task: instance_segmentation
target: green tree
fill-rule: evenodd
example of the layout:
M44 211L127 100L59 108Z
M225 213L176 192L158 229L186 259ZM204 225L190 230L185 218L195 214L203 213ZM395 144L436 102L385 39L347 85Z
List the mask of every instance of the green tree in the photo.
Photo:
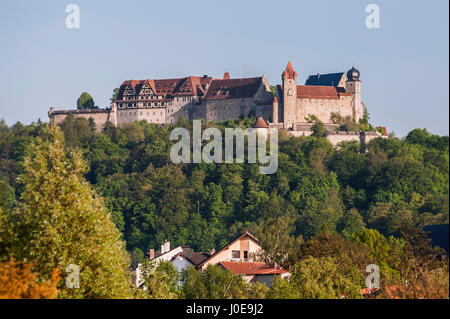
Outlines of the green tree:
M175 299L179 297L181 292L179 287L180 275L177 269L173 265L172 263L163 261L157 264L147 259L141 266L143 286L147 288L148 295L152 299Z
M246 298L248 293L246 285L241 277L223 269L220 265L210 265L202 272L197 271L193 266L185 270L183 278L184 278L183 292L185 298L190 299L235 299Z
M2 209L5 211L10 211L12 208L14 204L15 196L13 188L9 186L9 185L0 175L0 209Z
M79 151L66 152L62 131L57 127L48 127L32 145L24 163L25 171L20 177L26 187L21 196L20 203L12 216L15 221L14 225L15 243L11 252L16 259L34 263L41 280L48 280L54 268L65 270L68 265L73 264L80 268L80 289L68 289L62 280L59 286L59 298L117 298L129 296L129 277L126 271L129 261L119 232L111 220L102 200L82 176L86 171L86 165Z
M111 103L114 103L116 101L118 93L119 93L119 88L115 88L113 91L113 93L110 99Z
M296 238L293 234L295 230L295 218L287 216L282 216L277 218L270 218L261 222L259 225L254 228L255 236L259 239L262 249L261 253L258 257L266 262L279 264L289 268L296 260L298 258L300 246L302 242L301 236Z
M315 258L310 256L303 259L293 267L290 278L279 278L275 279L271 290L268 294L269 298L307 299L339 299L344 298L355 299L362 298L360 291L361 288L359 282L349 278L340 272L336 260L330 257Z
M85 92L83 92L80 96L77 101L77 108L80 109L93 109L97 108L92 97L89 93Z

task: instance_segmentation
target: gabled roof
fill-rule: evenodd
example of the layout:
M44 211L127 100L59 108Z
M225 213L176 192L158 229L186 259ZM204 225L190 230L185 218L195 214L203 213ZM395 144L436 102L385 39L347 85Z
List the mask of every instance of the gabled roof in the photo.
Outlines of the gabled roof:
M308 99L338 99L342 96L350 96L350 93L346 93L341 89L334 86L297 86L297 98L303 99L307 98Z
M339 72L341 73L318 74L309 76L305 83L305 85L316 86L338 86L338 85L345 73L343 72Z
M204 99L208 100L242 98L248 98L252 97L257 93L258 89L262 83L262 77L257 77L253 78L231 79L213 79L206 95Z
M273 267L269 265L264 262L229 262L225 261L219 263L223 268L236 274L241 275L270 275L286 273L288 271L281 267Z
M238 236L231 241L226 245L211 255L205 260L198 265L197 266L197 267L201 267L204 264L209 260L214 257L218 254L225 250L231 245L235 242L247 236L257 243L259 243L259 240L252 234L247 230L249 229L243 229L242 232L242 234Z
M212 77L204 76L205 77L193 76L183 78L167 79L160 79L152 80L154 79L140 80L128 80L123 82L119 89L117 96L117 100L123 100L124 92L127 86L131 87L136 95L140 94L142 88L145 84L149 84L155 95L170 96L190 96L194 95L198 96L202 96L206 93L203 87L210 83L212 81Z
M211 256L209 253L203 252L193 252L189 251L189 252L180 253L175 256L174 256L172 260L180 256L187 259L189 261L195 266L197 266L198 265Z

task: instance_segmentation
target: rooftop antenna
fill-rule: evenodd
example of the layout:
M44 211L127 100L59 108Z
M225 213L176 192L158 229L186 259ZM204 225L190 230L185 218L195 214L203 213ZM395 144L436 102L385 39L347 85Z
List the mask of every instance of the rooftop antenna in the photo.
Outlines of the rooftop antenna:
M240 77L242 80L243 74L243 67L241 64L240 73Z

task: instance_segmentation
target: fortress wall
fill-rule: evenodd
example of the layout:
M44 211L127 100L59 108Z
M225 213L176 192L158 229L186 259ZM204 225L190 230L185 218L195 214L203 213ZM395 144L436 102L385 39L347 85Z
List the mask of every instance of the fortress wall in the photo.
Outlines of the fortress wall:
M73 112L67 111L69 112L53 113L49 114L51 124L62 124L67 116L72 113L76 118L84 118L88 120L91 118L95 121L97 131L101 131L104 127L107 121L109 121L115 124L114 111L97 110L93 110L89 112L81 112L78 110L74 110Z
M191 120L205 119L205 105L204 103L202 104L196 104L191 107L191 112L189 120L193 121Z
M253 108L254 110L255 108L254 98L243 98L241 99L236 99L214 100L207 100L205 104L205 118L207 122L212 121L222 121L234 119L238 118L242 115L247 116Z
M314 132L312 131L289 131L289 135L290 133L291 135L296 137L305 136L309 136Z
M161 124L165 124L166 112L165 107L154 107L150 108L125 109L119 109L117 112L117 120L118 124L128 123L141 120L145 120L150 123Z
M347 134L346 132L342 132L346 134L329 134L326 136L333 146L335 146L339 143L342 142L357 141L359 144L360 142L360 135L358 131L356 134Z
M191 118L192 109L194 105L195 102L198 101L198 97L194 100L190 101L184 101L183 102L182 97L179 97L175 98L172 105L168 105L166 108L166 117L165 122L168 124L176 124L182 115L185 119L190 120Z
M341 96L340 99L332 100L334 99L297 99L296 108L296 122L305 122L305 117L309 116L309 114L313 114L317 116L322 122L327 123L331 123L330 117L332 112L339 112L342 117L353 116L352 107L352 96Z
M361 146L365 146L372 140L379 137L384 138L388 138L388 136L385 136L381 134L378 132L361 132L361 136L360 143L361 141Z

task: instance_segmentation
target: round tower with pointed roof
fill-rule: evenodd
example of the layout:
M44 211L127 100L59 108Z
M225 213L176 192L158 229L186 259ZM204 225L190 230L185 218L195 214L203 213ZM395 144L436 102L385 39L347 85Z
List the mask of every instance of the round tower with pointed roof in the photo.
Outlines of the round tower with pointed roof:
M286 68L282 74L283 104L283 110L284 128L287 129L292 128L295 121L296 115L297 90L297 86L298 74L294 69L291 62L289 61Z
M272 103L272 122L274 123L278 123L279 119L278 118L278 111L278 103L279 105L277 97L275 96Z
M352 93L352 116L354 121L358 123L363 116L364 112L364 106L361 100L361 89L360 72L353 66L347 73L347 80L345 85L347 93Z

